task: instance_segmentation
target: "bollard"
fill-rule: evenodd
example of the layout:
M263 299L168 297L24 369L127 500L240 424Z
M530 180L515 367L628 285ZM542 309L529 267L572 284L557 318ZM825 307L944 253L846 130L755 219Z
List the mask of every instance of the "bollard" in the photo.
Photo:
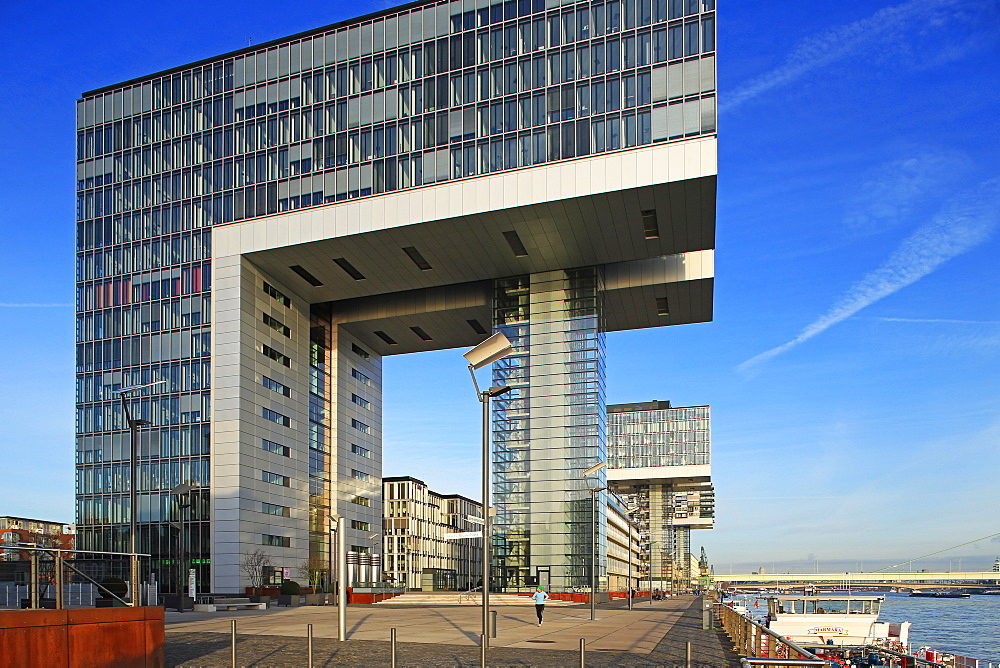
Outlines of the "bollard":
M585 648L586 642L584 638L580 638L579 643L579 668L586 668L586 661L585 656L586 652Z
M307 664L308 668L313 668L313 625L308 623L307 628Z
M396 668L396 628L394 627L390 629L390 668Z
M685 654L686 668L692 668L692 643L689 641L687 641L686 644Z
M485 634L480 634L480 664L481 668L486 668L486 656L487 640Z
M490 631L490 638L497 638L497 610L491 610Z
M237 668L237 660L236 637L236 621L235 619L231 621L231 668Z
M703 605L702 626L702 630L710 630L711 604L710 599L704 598L702 599Z

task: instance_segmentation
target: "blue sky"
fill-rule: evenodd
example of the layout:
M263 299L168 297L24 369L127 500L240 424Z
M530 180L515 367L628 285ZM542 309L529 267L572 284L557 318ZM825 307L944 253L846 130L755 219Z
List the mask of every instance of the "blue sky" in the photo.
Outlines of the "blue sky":
M775 568L881 566L1000 532L1000 296L1000 126L1000 9L996 1L916 0L899 3L719 3L720 161L715 322L608 336L608 399L614 403L668 398L676 405L711 404L717 511L716 530L695 533L719 571L775 564ZM0 438L4 461L0 513L69 521L73 511L73 105L80 92L390 6L376 3L265 3L260 1L140 5L112 0L101 5L5 3L1 8L4 105L0 109L0 220L4 241L0 248ZM439 491L478 496L478 409L458 350L387 360L385 474L421 477ZM930 565L987 566L1000 551L995 537L942 555ZM430 379L419 397L406 396L403 380Z

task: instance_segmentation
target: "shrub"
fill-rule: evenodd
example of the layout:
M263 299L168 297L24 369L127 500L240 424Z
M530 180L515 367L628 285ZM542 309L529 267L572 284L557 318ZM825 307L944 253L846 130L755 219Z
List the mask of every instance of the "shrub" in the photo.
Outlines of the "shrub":
M282 581L280 588L280 595L300 595L301 589L299 583L293 580L286 579Z
M101 598L107 599L112 598L112 594L122 599L127 592L127 584L123 579L115 576L106 576L101 582L99 589Z

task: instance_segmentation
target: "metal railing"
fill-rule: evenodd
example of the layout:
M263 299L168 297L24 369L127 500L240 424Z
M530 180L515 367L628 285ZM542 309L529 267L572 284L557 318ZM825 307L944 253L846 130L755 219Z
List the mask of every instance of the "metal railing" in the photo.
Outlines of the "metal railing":
M42 547L33 544L17 543L0 545L0 548L27 552L30 570L28 583L26 587L26 608L37 609L43 607L43 594L52 588L54 595L51 600L51 604L54 609L62 609L68 605L67 594L72 592L66 577L68 571L85 582L81 583L95 586L106 596L126 606L140 606L140 594L138 590L129 591L127 600L120 597L79 569L70 555L96 555L129 557L131 581L136 583L140 557L149 557L149 554L83 550ZM51 567L52 573L44 579L41 572L43 567ZM15 596L19 593L16 584L14 590ZM17 607L23 607L19 598ZM6 595L9 605L9 588ZM52 560L44 559L46 554Z
M822 666L830 664L802 647L739 613L725 604L715 602L714 607L716 617L734 644L736 651L750 662L745 665L811 665Z
M459 595L458 600L460 604L464 602L476 600L481 600L481 594L482 586L473 588L463 592Z

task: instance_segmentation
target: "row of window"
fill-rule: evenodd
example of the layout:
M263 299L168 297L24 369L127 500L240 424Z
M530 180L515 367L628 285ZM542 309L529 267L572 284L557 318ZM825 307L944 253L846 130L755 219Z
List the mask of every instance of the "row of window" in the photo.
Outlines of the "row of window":
M210 430L207 424L162 428L146 428L139 432L139 458L170 457L184 457L210 454ZM76 442L77 464L99 463L109 461L122 461L130 458L130 437L128 433L118 432L79 436Z
M188 266L177 267L117 278L101 279L77 284L76 304L78 312L184 296L210 290L211 286L211 265L209 261Z
M183 203L175 203L142 211L130 212L92 220L85 220L77 224L77 250L83 250L132 242L156 236L191 231L211 225L211 202L207 205L197 201ZM161 249L158 256L152 253L152 245L148 261L144 255L139 261L138 268L142 270L156 268L154 261L164 262L174 253L172 240L169 251ZM114 208L114 198L109 199L104 193L101 206L109 211ZM93 211L86 209L77 213L84 218L89 218ZM207 244L210 237L205 236L210 230L203 230L203 243ZM141 183L140 187L152 189L152 184ZM95 194L91 206L96 209L97 198ZM151 191L146 199L152 200Z
M210 464L207 458L173 459L154 462L140 462L137 467L137 491L143 492L165 490L171 490L182 481L196 487L207 486L209 482L209 472ZM82 466L77 469L76 494L104 494L118 492L128 492L130 488L131 465L127 463L96 466Z
M145 384L138 380L144 377L167 381L156 388L156 393L160 395L181 392L197 391L210 389L210 378L211 366L209 360L190 360L157 365L144 368L135 368L119 372L105 373L107 372L78 374L76 380L76 400L81 403L115 400L119 399L113 392L123 387L129 387Z
M175 235L171 237L133 243L96 252L78 254L76 264L76 280L81 281L151 270L168 266L211 258L211 230L204 230ZM78 248L89 248L94 246L93 240L78 239ZM150 229L151 234L161 234Z
M289 387L281 383L266 376L262 377L262 386L286 397L290 397L291 391Z
M220 164L202 169L179 171L152 181L152 186L111 185L116 182L147 177L224 158L285 145L355 128L411 116L418 122L422 113L452 107L470 106L452 111L453 139L484 137L500 132L521 129L550 120L566 120L565 109L574 107L558 99L574 87L572 83L535 93L534 99L522 94L522 110L517 121L512 113L504 113L510 120L502 128L499 123L501 98L556 84L580 80L575 115L580 116L632 107L645 101L661 101L714 90L714 57L626 72L621 76L591 78L590 55L567 53L540 70L532 62L514 63L497 70L439 77L431 83L374 94L266 120L238 124L233 128L205 133L115 155L101 163L112 170L115 178L95 178L96 190L78 194L78 213L83 219L215 192L232 187L233 175ZM293 154L294 169L285 158L274 174L259 174L259 179L285 177L306 171ZM410 151L411 141L402 121L398 152ZM655 57L647 58L641 49L635 63L625 63L631 67L666 61ZM395 134L386 142L388 156L397 153ZM411 143L419 150L420 131ZM318 169L325 166L316 160L308 169ZM447 133L438 132L438 142L446 141ZM424 123L425 133L435 127L429 121ZM461 127L461 113L466 115L464 131ZM89 186L89 180L82 180L80 186ZM395 133L395 124L385 130ZM505 103L510 106L515 98L511 97ZM479 123L474 122L477 108Z
M256 124L261 137L282 135L286 144L301 120L303 125L321 124L321 109L275 114L337 99L353 96L356 105L387 109L385 118L401 117L502 96L607 73L714 52L714 21L709 17L699 22L653 31L641 31L620 39L598 40L541 55L510 60L492 67L476 69L460 62L448 73L423 79L418 67L411 84L392 89L397 83L396 57L352 66L318 72L305 77L217 98L214 102L199 103L114 123L78 133L78 160L84 160L124 151L118 173L124 170L126 177L150 175L140 169L142 160L147 162L151 152L148 145L203 132L232 123L260 118ZM363 114L351 123L344 107L347 125L364 124ZM78 183L78 189L101 184L84 179ZM408 65L398 83L404 84L411 79ZM390 87L384 96L375 90Z
M474 29L492 41L505 42L504 49L478 49L482 55L491 50L501 56L515 48L527 51L655 23L692 17L700 11L714 11L714 0L705 0L701 5L695 0L646 0L585 4L553 10L546 15L542 0L521 0L514 9L486 9L452 12L444 5L421 8L350 27L205 66L84 100L78 107L78 126L84 126L222 93L247 85L294 75L299 72L429 40L412 48L433 53L418 60L434 70L448 68L453 60L467 60L470 49L464 43ZM517 38L507 37L510 31L516 31Z
M265 344L262 344L262 354L267 357L287 367L290 367L290 358L286 355Z
M263 313L262 317L264 324L280 333L286 337L290 337L291 332L290 328L280 321L267 313Z
M285 427L290 427L290 419L289 417L265 407L262 407L262 417L265 419Z
M210 412L210 395L206 392L201 394L145 398L133 405L132 414L133 419L144 419L159 427L196 423L209 420ZM123 429L125 428L120 408L114 401L101 404L78 404L76 414L76 434L82 434Z
M152 364L199 357L207 357L210 353L210 345L211 333L205 328L197 330L188 330L158 333L147 335L109 339L102 341L78 343L76 372L88 372L113 369L143 364Z
M76 340L81 343L105 338L122 337L168 330L196 327L211 323L211 297L207 294L136 305L110 308L103 310L77 314L76 323Z

